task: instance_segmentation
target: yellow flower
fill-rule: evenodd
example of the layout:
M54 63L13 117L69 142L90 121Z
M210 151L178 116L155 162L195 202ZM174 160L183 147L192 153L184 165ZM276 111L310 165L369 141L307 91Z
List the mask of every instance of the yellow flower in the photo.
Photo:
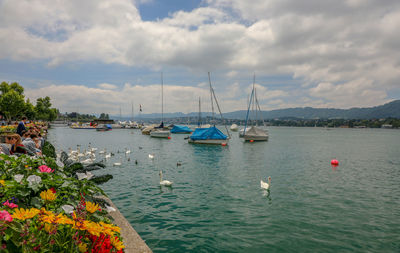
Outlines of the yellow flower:
M120 250L124 248L125 248L125 247L122 241L119 240L118 237L111 236L110 239L111 244L118 250Z
M3 186L5 186L5 180L0 180L0 184Z
M62 214L60 214L56 216L56 223L61 224L66 224L73 225L74 223L74 221L66 216Z
M98 223L103 227L104 231L106 234L111 236L115 234L113 233L116 232L120 233L120 228L117 226L113 226L115 225L105 223L101 221L101 222Z
M35 208L27 209L22 208L18 209L18 207L12 215L13 218L21 220L29 219L34 217L41 212L40 211L40 210Z
M56 196L50 189L46 191L42 191L40 194L40 197L44 200L50 201L54 201L56 198Z
M53 232L57 231L57 227L54 225L46 223L44 226L44 230L49 233L55 233Z
M97 223L86 220L83 222L85 230L89 232L91 234L96 236L100 236L100 232L101 233L103 232L103 228L98 224Z
M84 243L80 243L78 246L79 251L82 252L87 252L88 249L87 244Z
M99 205L91 202L86 202L86 210L91 213L93 213L99 209Z
M56 220L56 216L52 213L48 215L42 215L41 218L42 221L48 223L54 223Z

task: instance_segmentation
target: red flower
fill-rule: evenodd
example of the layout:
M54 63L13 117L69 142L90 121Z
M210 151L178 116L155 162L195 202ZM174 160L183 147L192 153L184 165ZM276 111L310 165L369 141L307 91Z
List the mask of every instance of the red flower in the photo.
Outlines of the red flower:
M56 191L54 187L50 188L50 189L55 195Z

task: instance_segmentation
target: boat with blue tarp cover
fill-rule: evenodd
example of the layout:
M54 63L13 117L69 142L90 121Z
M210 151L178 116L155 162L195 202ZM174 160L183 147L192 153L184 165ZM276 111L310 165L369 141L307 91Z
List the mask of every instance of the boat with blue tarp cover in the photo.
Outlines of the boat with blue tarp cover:
M191 133L194 131L187 126L175 125L174 125L172 129L171 128L171 133L178 134L184 134Z
M195 129L195 130L188 140L189 143L198 144L213 144L226 146L230 137L229 132L225 124L226 133L227 131L228 136L227 136L214 126L209 127L205 128L200 127ZM210 73L208 72L209 85L210 89L211 101L212 114L212 118L214 118L214 107L213 102L215 101L217 107L222 120L223 120L222 115L214 90L212 87L211 82ZM200 103L200 98L199 100L199 121L198 125L201 126Z
M214 125L213 127L205 128L197 128L190 137L188 142L190 143L205 144L216 144L220 145L228 142L228 137L217 128Z

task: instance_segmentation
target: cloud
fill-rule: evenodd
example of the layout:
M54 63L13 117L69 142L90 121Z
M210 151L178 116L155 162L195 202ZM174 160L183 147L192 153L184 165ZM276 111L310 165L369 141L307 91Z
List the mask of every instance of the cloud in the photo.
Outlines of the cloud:
M374 103L378 102L380 104L386 103L390 101L387 97L386 92L376 88L372 81L361 78L353 81L335 85L331 83L320 83L315 87L310 89L310 95L314 97L322 98L329 102L324 104L324 107L335 107L335 104L339 102L343 108L358 107L367 107Z
M110 87L116 87L116 85L108 84L99 84L96 88L92 88L82 85L76 85L72 84L64 85L56 85L52 84L35 89L27 89L25 93L27 97L34 101L39 97L47 96L51 97L53 106L60 109L63 112L70 112L77 111L81 113L100 113L119 114L119 109L121 106L123 115L131 115L132 102L138 114L138 105L142 103L143 113L150 113L156 112L161 113L161 87L158 83L144 86L140 85L132 85L128 83L120 89L110 89ZM164 112L190 112L198 110L198 98L201 97L204 103L209 101L209 90L197 87L168 85L164 85ZM204 105L204 108L208 109L208 105Z
M96 85L100 88L107 90L110 90L117 89L117 86L112 84L104 83Z
M54 4L51 0L39 1L0 1L0 59L10 59L15 61L44 60L50 67L77 61L97 62L147 68L157 70L167 66L192 71L205 71L216 70L224 72L229 79L224 85L234 83L241 73L257 72L259 76L291 76L298 81L301 95L279 89L260 92L260 99L272 99L292 96L290 101L284 100L288 105L297 104L301 106L305 98L318 99L313 102L322 106L349 107L354 100L354 105L376 105L387 100L387 92L399 91L400 69L400 38L397 31L400 24L400 2L396 0L328 0L324 1L306 0L256 0L252 1L232 0L205 0L203 6L190 12L179 11L162 20L143 21L135 4L144 4L149 1L113 0L91 0L83 1L61 0ZM328 87L336 96L325 96L323 92ZM365 83L373 84L373 89ZM103 91L108 88L98 86Z

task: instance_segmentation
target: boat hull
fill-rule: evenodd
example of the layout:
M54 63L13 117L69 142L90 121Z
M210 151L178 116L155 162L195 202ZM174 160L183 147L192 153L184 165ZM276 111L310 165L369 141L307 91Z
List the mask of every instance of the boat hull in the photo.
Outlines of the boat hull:
M194 140L190 139L189 138L188 143L195 144L202 144L217 145L228 144L228 140L224 139L215 139L199 140Z
M166 138L170 137L170 131L158 130L154 131L152 131L150 132L150 136L154 138Z
M268 141L268 135L264 136L256 136L248 135L244 135L242 138L246 141Z

